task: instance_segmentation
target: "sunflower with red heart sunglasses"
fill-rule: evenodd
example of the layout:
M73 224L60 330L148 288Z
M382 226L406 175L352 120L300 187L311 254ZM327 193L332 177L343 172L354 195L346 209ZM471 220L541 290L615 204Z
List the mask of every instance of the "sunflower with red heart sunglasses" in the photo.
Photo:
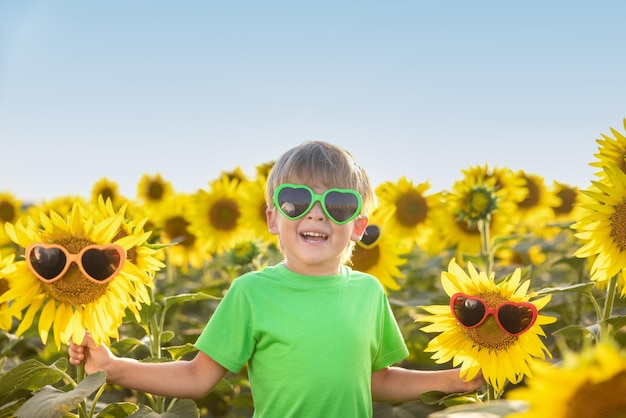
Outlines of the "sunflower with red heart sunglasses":
M456 293L451 298L450 303L450 307L452 314L458 323L465 328L470 329L476 328L485 322L489 315L493 316L501 330L512 336L517 336L525 332L533 326L538 316L538 311L536 306L529 302L515 302L507 301L502 303L495 307L490 307L482 298L475 296L470 296L463 293Z

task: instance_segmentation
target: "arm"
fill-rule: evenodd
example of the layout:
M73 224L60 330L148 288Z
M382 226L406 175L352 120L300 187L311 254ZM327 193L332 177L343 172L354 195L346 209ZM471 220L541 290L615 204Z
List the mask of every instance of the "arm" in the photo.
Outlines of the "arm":
M71 341L69 346L70 364L77 365L84 361L86 374L102 370L107 374L107 383L116 384L124 387L149 393L169 397L197 399L207 394L220 380L227 373L226 369L202 352L198 352L195 358L189 361L176 361L161 363L142 363L134 359L117 357L104 345L97 346L87 333L81 344L75 344Z
M371 389L373 400L379 402L388 402L399 403L419 400L420 394L430 391L439 391L451 393L471 391L479 389L485 384L481 374L468 382L460 378L459 369L454 369L430 371L413 370L396 367L387 367L372 373Z

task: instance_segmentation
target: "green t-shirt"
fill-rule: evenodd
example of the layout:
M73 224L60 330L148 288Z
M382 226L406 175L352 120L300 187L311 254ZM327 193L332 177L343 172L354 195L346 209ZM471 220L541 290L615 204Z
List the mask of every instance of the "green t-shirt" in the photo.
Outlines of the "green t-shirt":
M351 418L372 417L371 383L371 373L402 360L409 353L389 305L386 294L377 279L372 276L343 267L340 274L332 276L308 276L296 274L281 264L256 272L247 273L235 280L196 342L196 347L232 372L238 372L248 361L248 371L255 408L255 418L332 418Z

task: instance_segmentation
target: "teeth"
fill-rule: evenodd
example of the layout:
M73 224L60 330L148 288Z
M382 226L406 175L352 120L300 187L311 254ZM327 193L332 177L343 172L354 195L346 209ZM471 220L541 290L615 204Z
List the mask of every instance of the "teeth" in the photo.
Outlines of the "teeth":
M305 236L318 237L325 237L326 235L324 234L312 232L305 232L301 234Z

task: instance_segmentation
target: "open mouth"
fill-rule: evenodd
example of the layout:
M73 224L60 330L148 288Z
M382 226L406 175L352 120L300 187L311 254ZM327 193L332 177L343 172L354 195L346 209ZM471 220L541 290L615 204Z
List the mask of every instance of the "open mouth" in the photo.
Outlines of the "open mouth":
M320 233L314 232L304 232L300 234L303 239L308 242L320 242L325 241L328 237L328 235Z

